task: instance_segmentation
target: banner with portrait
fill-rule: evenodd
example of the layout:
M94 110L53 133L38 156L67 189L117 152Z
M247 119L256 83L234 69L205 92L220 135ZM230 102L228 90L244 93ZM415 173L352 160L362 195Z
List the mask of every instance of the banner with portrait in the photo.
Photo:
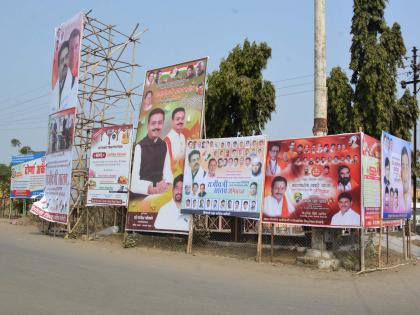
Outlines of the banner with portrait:
M11 177L10 198L24 198L39 199L43 196L45 175L45 152L37 152L32 154L23 154L12 156L11 167Z
M79 71L81 44L83 33L84 16L83 12L80 12L59 26L55 28L52 76L52 91L51 108L50 113L54 113L61 110L78 106L78 101Z
M262 220L267 223L283 223L310 226L339 227L361 227L360 155L361 133L319 137L273 141L269 141L268 145L266 161L264 198Z
M265 136L253 136L249 137L213 139L203 139L195 141L188 141L185 159L183 195L181 209L181 213L190 214L220 215L259 219L263 194L266 140Z
M92 130L92 140L89 169L89 178L87 200L87 206L101 206L105 205L116 206L127 206L129 178L131 159L132 135L132 125L116 125L109 127L97 128Z
M48 221L66 224L71 201L70 195L71 191L72 163L74 130L75 126L76 108L70 108L56 113L49 116L48 128L49 132L48 141L48 151L46 157L44 196L41 200L32 205L31 212Z
M144 86L144 90L136 138L134 144L134 154L130 187L126 229L135 230L180 233L186 233L188 229L190 216L181 214L180 209L182 190L182 180L186 143L188 139L199 139L202 123L202 116L204 108L204 96L207 62L207 58L204 58L166 67L147 71ZM163 218L162 213L168 213L164 220L159 219L159 216Z
M381 138L381 171L382 193L382 219L407 219L411 218L412 211L411 178L411 143L396 137L388 133L383 131Z

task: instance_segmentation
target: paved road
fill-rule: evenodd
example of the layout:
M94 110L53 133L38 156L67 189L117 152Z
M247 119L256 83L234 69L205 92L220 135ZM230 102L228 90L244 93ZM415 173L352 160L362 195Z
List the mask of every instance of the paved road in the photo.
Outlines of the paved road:
M201 256L189 256L179 253L171 253L150 249L125 249L101 242L66 241L62 239L40 235L34 227L13 226L0 220L0 314L180 314L394 314L420 314L420 266L407 266L397 270L355 276L345 272L325 272L290 266L275 266L221 257Z

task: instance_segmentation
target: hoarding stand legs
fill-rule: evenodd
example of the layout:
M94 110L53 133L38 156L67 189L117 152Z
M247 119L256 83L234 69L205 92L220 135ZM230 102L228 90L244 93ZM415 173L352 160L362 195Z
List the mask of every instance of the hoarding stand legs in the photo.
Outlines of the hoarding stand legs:
M192 247L193 239L194 221L194 215L191 215L189 225L189 230L187 243L186 254L192 254Z
M365 231L362 227L362 229L360 229L360 270L362 273L365 269Z

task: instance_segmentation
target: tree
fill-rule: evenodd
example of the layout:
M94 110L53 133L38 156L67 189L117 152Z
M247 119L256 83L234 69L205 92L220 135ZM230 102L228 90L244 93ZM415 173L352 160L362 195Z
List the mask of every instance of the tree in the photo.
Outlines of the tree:
M328 120L328 134L334 134L352 132L354 129L352 109L352 104L353 90L345 73L339 66L332 69L330 77L327 80L328 106L328 110L327 114Z
M9 197L10 189L11 168L10 166L4 164L0 164L0 198L4 199Z
M20 147L21 145L21 143L18 139L14 138L11 140L11 145L14 147Z
M13 147L17 147L20 148L19 151L20 154L29 154L34 153L36 152L32 150L30 146L25 146L21 147L22 145L22 144L19 139L14 138L11 140L11 144Z
M262 71L266 68L268 60L271 56L271 49L265 42L258 44L254 42L250 43L246 38L242 46L238 45L230 52L227 58L221 61L219 70L213 71L208 77L208 88L206 92L206 111L205 116L207 137L219 137L242 136L260 134L265 125L271 118L271 114L275 109L275 90L273 84L269 81L263 79Z
M352 39L350 68L353 72L350 82L353 86L351 114L353 125L348 131L358 132L360 128L365 132L379 139L383 129L407 140L411 139L411 131L418 116L417 102L406 92L399 101L397 97L397 69L403 66L403 60L406 50L399 25L395 22L391 27L387 26L384 15L387 0L354 0L354 12L351 29ZM328 112L333 120L343 112L347 100L348 86L344 83L347 79L344 74L333 73L334 69L330 74L328 89L329 103L331 107ZM332 122L327 122L335 130L341 129Z

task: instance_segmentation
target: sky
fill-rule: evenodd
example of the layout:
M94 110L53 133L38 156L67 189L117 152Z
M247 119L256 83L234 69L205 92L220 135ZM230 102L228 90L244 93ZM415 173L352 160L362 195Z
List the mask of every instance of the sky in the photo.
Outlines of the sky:
M135 83L143 83L145 70L203 57L209 55L208 71L217 70L221 60L228 55L230 50L246 38L252 41L265 42L272 48L272 56L264 73L264 78L273 82L276 88L276 112L272 114L271 120L264 128L269 139L281 139L312 136L314 102L313 83L314 62L313 41L314 35L313 0L251 1L104 1L63 1L10 1L2 3L0 23L2 73L0 80L0 163L9 163L11 156L18 151L9 144L13 137L36 150L45 150L47 142L47 117L50 106L50 87L53 47L54 28L80 11L92 10L91 15L108 24L116 25L118 30L128 34L138 22L142 30L148 29L136 50L136 61L142 66L135 77ZM327 56L327 72L334 66L341 66L349 74L351 36L350 36L353 0L326 0ZM414 45L420 47L420 30L416 24L420 0L390 0L386 10L386 20L389 26L395 22L400 23L408 55ZM406 70L400 70L399 80L408 79Z

